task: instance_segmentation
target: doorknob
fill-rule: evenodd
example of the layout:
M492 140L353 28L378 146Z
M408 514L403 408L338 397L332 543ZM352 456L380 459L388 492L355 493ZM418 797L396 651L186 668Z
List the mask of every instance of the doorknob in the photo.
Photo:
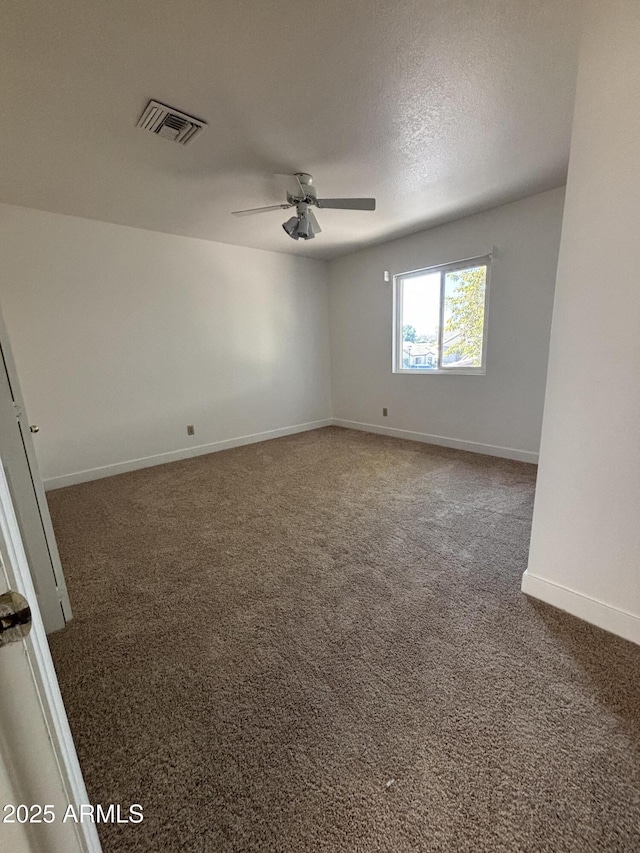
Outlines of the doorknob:
M0 647L23 639L29 634L32 622L31 611L27 601L21 594L14 591L9 591L0 595Z
M38 433L39 431L39 426L35 425L30 425L30 432L33 433Z

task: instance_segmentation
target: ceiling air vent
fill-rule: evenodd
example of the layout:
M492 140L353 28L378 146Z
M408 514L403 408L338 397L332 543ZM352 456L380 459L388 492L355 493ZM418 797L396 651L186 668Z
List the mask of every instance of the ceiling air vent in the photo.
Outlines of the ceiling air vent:
M148 104L138 122L137 126L150 131L159 136L184 145L191 141L208 125L203 121L151 99Z

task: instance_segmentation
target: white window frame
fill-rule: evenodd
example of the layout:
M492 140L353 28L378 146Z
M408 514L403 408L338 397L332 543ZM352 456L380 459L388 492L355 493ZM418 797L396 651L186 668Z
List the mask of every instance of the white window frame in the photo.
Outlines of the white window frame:
M489 296L492 253L482 256L400 273L393 275L393 334L392 373L415 375L486 375L487 339L489 308ZM443 328L445 275L449 272L472 268L486 265L483 341L481 363L480 367L440 367L435 369L426 367L403 368L402 346L403 342L402 329L402 314L403 284L405 279L436 273L440 273L440 314L439 321L440 331L438 347L438 363L442 365L442 349L444 341Z

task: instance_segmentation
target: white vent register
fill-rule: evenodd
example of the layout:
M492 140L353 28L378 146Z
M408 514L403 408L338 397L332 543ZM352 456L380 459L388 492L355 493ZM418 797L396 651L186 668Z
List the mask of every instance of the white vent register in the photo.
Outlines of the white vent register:
M184 145L191 141L207 126L205 122L159 102L150 100L138 122L137 126L154 133L159 136Z

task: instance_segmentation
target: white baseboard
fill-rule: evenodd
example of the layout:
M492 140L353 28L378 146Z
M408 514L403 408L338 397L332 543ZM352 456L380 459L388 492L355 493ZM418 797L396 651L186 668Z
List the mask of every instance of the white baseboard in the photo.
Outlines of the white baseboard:
M560 585L530 574L526 570L523 575L521 588L523 593L553 606L598 627L632 642L640 645L640 617L619 609Z
M416 432L333 418L328 418L320 420L233 438L126 461L49 478L43 481L47 491L158 465L272 439L333 425L351 429L432 444L515 460L536 463L538 459L538 454L531 452Z
M322 420L290 426L264 432L232 438L194 447L177 450L76 472L43 480L44 486L47 491L145 468L216 452L240 446L247 445L332 425L334 419L328 418Z
M431 444L514 460L534 463L538 463L538 454L534 452L486 444L411 431L333 418L333 425L342 427L409 440Z

